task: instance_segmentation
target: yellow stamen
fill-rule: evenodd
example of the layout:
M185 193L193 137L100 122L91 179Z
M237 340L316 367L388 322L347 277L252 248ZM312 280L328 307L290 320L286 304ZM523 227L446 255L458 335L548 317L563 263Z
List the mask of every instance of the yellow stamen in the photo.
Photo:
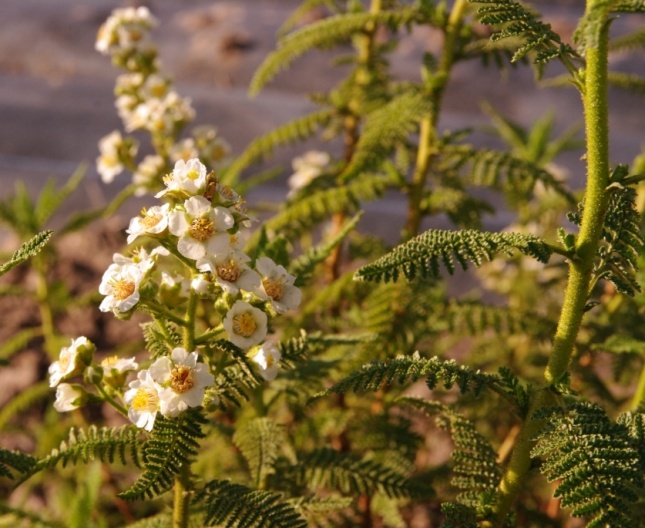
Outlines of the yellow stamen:
M207 218L195 218L191 223L189 230L189 233L191 237L201 242L208 240L213 234L215 230L214 222Z
M140 222L146 229L150 229L156 225L162 220L163 216L160 214L154 215L150 215L144 207L141 211L141 218Z
M126 299L134 293L136 287L134 282L124 279L121 279L110 282L113 290L113 295L117 300L122 301Z
M241 270L235 261L231 260L229 262L221 264L216 267L216 271L219 277L223 280L230 282L235 282L239 278L241 274Z
M250 312L245 312L237 314L233 317L233 331L237 334L247 338L251 336L256 329L257 328L257 324L253 316Z
M171 372L170 379L170 385L173 390L178 393L184 393L190 390L194 385L193 371L190 367L183 365L175 367Z
M157 392L152 389L144 387L139 387L131 403L132 408L138 411L152 411L157 409L159 405L159 397Z
M270 298L278 302L282 297L284 293L284 289L283 277L281 277L276 280L268 278L263 278L262 283L265 291Z
M103 359L101 362L101 366L106 367L111 367L115 365L119 359L120 358L116 355L112 355Z

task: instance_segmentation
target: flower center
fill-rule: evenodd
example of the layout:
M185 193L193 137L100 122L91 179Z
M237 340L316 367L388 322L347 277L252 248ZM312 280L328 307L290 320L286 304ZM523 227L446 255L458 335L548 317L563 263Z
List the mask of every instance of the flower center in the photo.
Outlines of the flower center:
M113 295L117 300L122 301L130 297L134 293L135 289L135 283L132 281L124 279L115 280L112 284Z
M159 404L159 397L157 392L153 389L144 387L139 387L131 402L131 407L137 411L147 411L149 412L158 410Z
M218 275L222 280L230 282L235 282L239 278L241 274L241 270L235 261L231 260L230 261L217 266L216 269Z
M189 233L191 237L201 242L208 240L213 234L215 230L214 222L207 218L195 218L191 223L189 230Z
M155 215L150 215L144 207L141 212L142 217L140 221L144 228L150 229L158 224L162 219L162 215L159 214Z
M176 367L171 371L170 378L170 387L177 393L184 393L192 389L194 385L193 371L189 366L181 365Z
M64 372L68 369L72 356L68 351L61 353L59 360L59 365L60 369Z
M272 299L278 301L281 299L284 293L284 285L281 277L277 280L267 278L262 279L262 284L266 293Z
M199 179L199 173L195 170L189 170L185 175L188 179L195 181L198 177Z
M257 328L257 324L253 316L250 312L244 312L238 314L233 317L233 331L237 334L247 338L251 336L256 329Z
M119 357L117 355L113 355L103 359L101 362L101 366L106 367L111 367L115 365L118 361Z

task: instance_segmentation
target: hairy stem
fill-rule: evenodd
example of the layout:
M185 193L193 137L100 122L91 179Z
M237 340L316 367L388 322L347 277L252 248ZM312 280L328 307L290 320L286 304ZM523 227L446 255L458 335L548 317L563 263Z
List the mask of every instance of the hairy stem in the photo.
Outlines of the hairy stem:
M183 466L180 473L175 477L174 484L173 517L172 515L173 524L173 528L187 528L189 523L189 512L190 494L188 490L189 487L190 473L188 466Z
M598 35L597 46L587 49L583 96L585 119L587 171L587 183L585 195L585 206L580 230L575 247L575 256L570 259L569 277L552 350L544 375L547 385L552 385L567 373L589 295L594 261L600 239L608 195L606 191L609 179L607 80L607 58L608 24L604 24ZM532 399L530 409L499 487L499 498L495 510L495 521L497 526L502 525L530 468L530 453L535 435L541 426L540 422L530 419L533 413L544 406L553 404L554 394L548 389L536 393ZM596 0L588 0L587 10L593 9Z

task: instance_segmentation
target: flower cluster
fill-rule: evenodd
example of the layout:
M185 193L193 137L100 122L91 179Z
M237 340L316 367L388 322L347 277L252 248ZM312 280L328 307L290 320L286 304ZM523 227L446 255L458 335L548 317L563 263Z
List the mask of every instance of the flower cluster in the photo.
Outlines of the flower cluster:
M277 377L281 352L274 339L269 338L271 320L300 305L301 293L286 268L264 255L253 259L243 251L253 222L246 213L243 201L233 190L221 184L198 158L177 161L172 172L164 178L165 188L155 195L164 203L141 210L140 215L132 218L126 231L128 243L152 242L152 249L137 248L128 256L117 253L102 278L98 291L104 296L100 306L102 312L111 312L119 318L128 318L137 310L144 311L163 327L173 326L186 337L181 348L171 336L164 340L167 354L155 349L154 361L146 368L136 372L136 379L126 383L126 374L139 368L135 359L107 358L98 365L91 364L91 358L78 354L85 343L81 337L61 352L61 357L50 369L52 386L84 371L86 381L94 383L103 399L118 404L119 398L123 403L120 410L136 425L149 431L153 429L157 413L172 419L190 407L205 406L218 399L215 375L222 358L215 358L209 343L223 338L244 352L265 380L270 381ZM87 401L75 394L83 388L69 386L61 389L59 410L72 410ZM207 314L208 322L200 329L196 319L197 303L203 303L202 314Z
M116 9L101 27L97 35L96 48L100 53L111 56L114 64L127 71L117 78L115 92L117 96L116 107L127 133L142 129L149 133L156 153L148 155L138 164L136 158L139 143L132 137L122 137L118 131L110 133L99 142L100 156L96 159L97 170L105 183L109 183L124 170L132 170L135 192L140 195L159 188L162 177L174 162L199 157L217 170L227 162L230 149L228 144L213 126L198 126L191 133L191 137L179 139L180 132L195 116L190 99L182 97L174 90L171 80L161 69L157 48L151 38L151 31L157 23L146 7L134 8Z

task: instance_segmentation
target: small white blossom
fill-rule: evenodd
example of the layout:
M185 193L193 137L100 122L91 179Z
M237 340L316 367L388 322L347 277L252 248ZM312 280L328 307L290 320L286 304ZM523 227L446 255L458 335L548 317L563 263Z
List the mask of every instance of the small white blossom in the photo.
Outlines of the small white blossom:
M212 285L212 282L210 282L205 274L199 274L194 277L191 281L190 285L192 290L199 295L206 295L209 291Z
M233 251L217 255L208 255L197 260L196 265L199 270L203 272L211 272L215 283L219 285L225 292L232 294L236 294L241 290L249 292L254 292L258 290L261 280L259 275L246 264L250 259L247 255L239 251Z
M252 360L260 367L260 375L267 381L273 381L277 375L279 367L278 363L281 358L281 353L277 345L273 341L264 342L257 352L252 356Z
M56 397L54 404L54 408L59 412L69 412L79 408L87 402L87 394L80 385L72 384L62 383L57 386Z
M204 398L205 389L214 384L214 376L210 373L207 364L197 361L197 352L188 353L185 349L178 347L173 350L170 358L166 357L159 358L151 365L149 370L155 382L163 387L160 393L160 409L163 416L170 417L175 417L190 407L196 407L201 405Z
M113 254L113 263L122 266L135 265L141 269L145 273L153 268L159 256L167 256L170 254L168 250L160 246L153 249L149 254L145 248L140 247L133 250L130 257L117 253Z
M106 296L101 303L99 309L104 312L111 311L116 314L126 312L130 310L136 305L140 298L139 287L145 275L145 271L140 268L137 264L128 264L124 265L116 264L111 264L104 274L98 291L102 294Z
M319 151L309 151L302 156L294 158L292 162L292 167L295 172L289 177L288 184L291 190L289 194L291 196L298 190L310 184L316 178L321 175L328 166L330 162L330 157L328 153Z
M126 358L120 358L115 355L103 359L100 364L104 369L107 375L115 376L123 374L127 372L137 370L138 364L134 357Z
M167 193L175 191L189 194L190 195L196 195L204 191L206 187L207 177L207 168L197 159L190 159L186 162L180 159L176 162L172 173L163 179L167 188L154 196L158 199Z
M199 154L194 141L192 138L186 138L176 143L170 148L169 155L171 159L176 162L180 160L187 161L196 158Z
M228 312L223 321L223 325L229 336L229 340L237 346L243 349L247 349L260 343L265 337L267 333L267 315L261 310L242 300L237 300Z
M196 260L208 254L213 255L229 251L230 236L226 231L234 225L234 216L224 207L213 207L209 201L202 196L194 196L185 201L184 205L185 211L176 210L171 213L169 219L169 229L171 233L179 237L177 249L185 257Z
M148 51L152 46L149 36L149 30L156 24L156 20L147 8L142 6L137 8L130 8L115 9L112 14L99 29L95 46L96 50L103 54L121 54L133 51Z
M277 264L267 257L260 257L256 263L256 269L259 273L261 277L261 287L257 294L262 298L269 301L278 314L282 314L299 306L301 299L301 292L299 288L294 285L295 277L289 274L283 266Z
M131 219L126 233L128 233L127 242L129 244L133 242L139 235L159 235L165 231L168 226L169 204L165 204L161 206L155 206L148 208L143 208L140 215Z
M59 359L50 365L48 370L50 378L49 382L51 387L57 386L61 381L82 373L85 367L90 364L92 354L96 347L86 337L82 336L71 340L70 346L62 348L59 355Z
M130 158L136 157L137 147L136 143L130 140L127 145L119 131L114 131L103 138L99 141L99 147L100 155L96 160L96 166L103 182L107 184L111 183L117 175L121 173L124 169L123 160L124 155Z
M228 143L219 133L216 127L207 125L196 127L193 131L194 142L199 152L200 157L208 161L209 165L216 169L226 164L229 158L231 149Z
M160 391L163 389L156 383L148 370L143 370L138 372L137 379L129 383L130 388L124 395L124 400L128 407L128 418L138 427L143 428L148 431L152 431L157 413L160 409Z
M161 282L160 287L168 293L171 293L183 300L189 296L190 288L190 283L184 276L178 273L170 274L162 270Z

